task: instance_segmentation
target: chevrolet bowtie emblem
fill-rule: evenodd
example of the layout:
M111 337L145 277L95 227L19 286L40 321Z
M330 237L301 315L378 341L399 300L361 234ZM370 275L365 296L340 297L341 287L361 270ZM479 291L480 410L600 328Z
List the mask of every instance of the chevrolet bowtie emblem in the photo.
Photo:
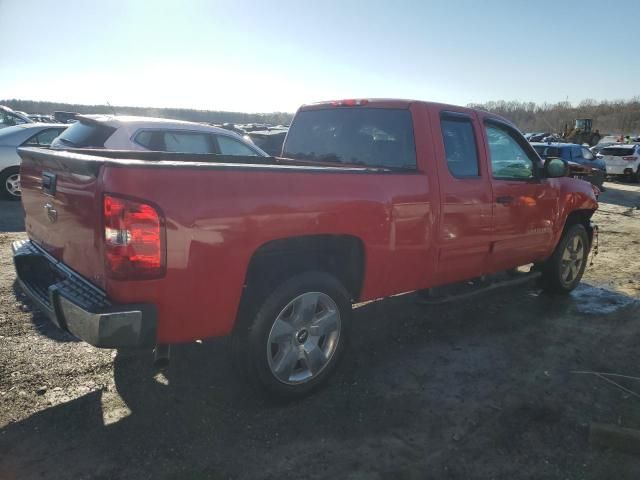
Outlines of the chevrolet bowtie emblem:
M55 209L51 203L47 203L44 207L47 217L51 223L52 223L56 222L58 214L57 215L57 210Z

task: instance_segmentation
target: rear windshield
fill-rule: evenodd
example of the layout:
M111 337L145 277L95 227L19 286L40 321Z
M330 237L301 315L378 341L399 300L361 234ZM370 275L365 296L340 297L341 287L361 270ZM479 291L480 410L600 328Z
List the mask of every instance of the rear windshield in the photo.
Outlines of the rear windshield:
M534 148L539 155L543 158L556 157L562 157L561 149L556 147L548 146L534 146Z
M78 121L69 127L54 141L53 145L57 147L63 146L77 148L104 148L105 141L111 136L115 129L112 127L91 122Z
M624 156L633 155L636 147L606 147L601 152L602 155L619 156Z
M384 109L353 107L303 111L297 114L291 127L283 151L283 157L298 159L361 165L400 168L416 168L416 158L413 128L410 111L401 109Z

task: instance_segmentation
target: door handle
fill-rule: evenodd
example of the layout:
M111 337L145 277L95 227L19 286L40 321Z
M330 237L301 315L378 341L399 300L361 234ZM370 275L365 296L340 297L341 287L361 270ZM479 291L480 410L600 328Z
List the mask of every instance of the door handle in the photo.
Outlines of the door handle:
M514 197L510 196L498 196L496 199L496 203L505 205L513 203L514 199Z

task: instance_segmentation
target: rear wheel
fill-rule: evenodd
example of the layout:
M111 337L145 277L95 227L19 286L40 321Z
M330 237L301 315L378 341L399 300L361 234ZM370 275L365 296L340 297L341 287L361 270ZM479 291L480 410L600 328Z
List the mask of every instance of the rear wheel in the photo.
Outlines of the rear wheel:
M0 196L5 199L14 200L20 200L21 196L20 182L19 167L11 167L4 170L0 175L0 185L1 189Z
M574 289L580 281L586 267L589 249L589 238L584 226L580 224L576 224L565 229L565 231L557 247L553 254L542 266L542 276L541 283L544 290L555 293L568 293Z
M246 373L250 382L276 397L285 398L294 398L306 395L325 382L335 368L345 347L352 309L349 295L339 281L330 275L320 272L308 272L293 277L278 286L262 300L257 299L246 299L256 302L255 309L245 308L247 318L243 319L233 339L234 360Z

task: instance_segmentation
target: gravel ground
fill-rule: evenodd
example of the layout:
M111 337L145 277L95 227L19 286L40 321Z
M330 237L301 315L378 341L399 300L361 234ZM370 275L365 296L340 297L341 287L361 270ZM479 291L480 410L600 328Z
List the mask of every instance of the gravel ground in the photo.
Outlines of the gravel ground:
M473 300L440 306L424 306L414 294L365 305L356 310L353 345L329 385L309 398L287 405L274 405L256 397L231 369L225 339L175 347L170 366L162 372L152 369L150 352L101 351L63 334L26 304L17 289L10 256L10 241L23 237L19 204L0 203L0 341L0 479L64 478L119 479L139 478L180 479L328 478L365 479L473 478L640 479L640 457L590 448L587 431L592 420L640 429L640 399L592 375L571 373L575 371L611 372L640 377L637 364L640 333L640 261L637 254L640 237L640 189L638 185L609 183L595 219L600 225L600 252L580 287L569 297L544 296L533 285L498 291ZM624 387L640 392L640 382L624 380Z

